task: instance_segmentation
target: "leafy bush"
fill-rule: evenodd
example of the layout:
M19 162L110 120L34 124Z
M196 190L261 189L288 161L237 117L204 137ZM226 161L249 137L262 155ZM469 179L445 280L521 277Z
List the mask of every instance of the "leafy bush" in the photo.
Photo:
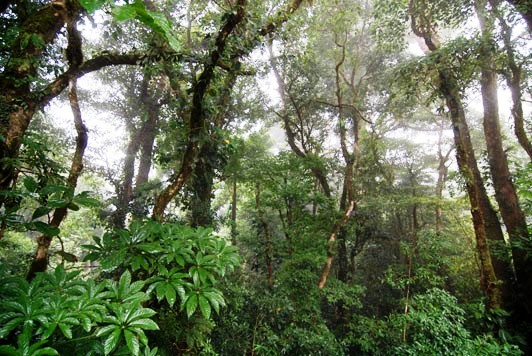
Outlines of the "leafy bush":
M395 353L401 355L439 355L443 354L460 355L477 355L481 354L502 355L520 355L521 351L516 346L506 343L500 343L489 334L476 337L472 336L464 326L464 311L458 304L456 298L444 290L433 288L424 294L415 296L412 301L408 314L403 317L403 326L407 328L407 342L397 347Z
M214 235L207 229L194 229L175 224L163 224L150 221L131 224L130 230L108 231L101 239L95 238L96 245L85 246L91 251L84 260L98 261L107 276L115 277L100 280L80 278L80 271L67 272L61 264L51 273L41 273L31 282L15 277L5 278L2 282L0 313L0 354L15 355L40 355L75 354L98 355L120 354L125 355L156 354L158 350L149 348L148 337L161 341L157 334L145 334L159 329L158 323L162 322L165 338L171 334L182 335L188 349L202 349L207 343L206 336L212 327L212 311L218 313L225 302L221 292L216 286L217 280L240 263L236 249ZM156 311L146 306L162 311L165 315L156 316Z
M75 354L83 353L87 355L102 354L108 355L114 351L124 354L139 355L142 349L145 353L151 353L144 330L158 330L157 324L151 319L156 313L151 309L142 307L141 303L150 297L141 290L145 283L141 281L131 283L131 276L129 272L125 272L118 282L109 280L97 282L80 278L79 271L67 272L61 264L51 273L40 273L31 283L21 278L12 277L2 280L3 289L1 295L3 302L0 307L0 338L2 342L12 344L0 346L0 354L13 355L42 355Z
M99 261L103 270L109 273L130 269L135 279L146 281L147 293L153 298L150 302L162 312L156 317L166 336L154 335L162 347L173 353L182 348L188 350L192 349L198 352L208 346L207 337L212 327L211 319L213 310L217 314L226 303L221 291L216 287L217 281L241 263L235 247L231 246L223 239L213 235L212 229L200 228L193 228L174 223L163 224L152 221L132 223L129 230L118 230L106 232L101 239L96 237L94 245L85 246L90 252L84 259Z
M130 230L107 231L101 239L95 236L95 245L84 246L91 251L84 260L98 260L105 271L113 271L123 269L131 270L137 278L146 281L149 293L154 292L158 302L165 301L171 308L179 299L181 308L190 318L198 309L206 320L210 318L212 310L219 312L220 307L226 304L220 291L215 288L216 281L237 266L240 260L235 247L229 245L224 239L218 238L212 234L212 229L200 228L195 229L177 224L162 224L153 221L139 222L131 224Z

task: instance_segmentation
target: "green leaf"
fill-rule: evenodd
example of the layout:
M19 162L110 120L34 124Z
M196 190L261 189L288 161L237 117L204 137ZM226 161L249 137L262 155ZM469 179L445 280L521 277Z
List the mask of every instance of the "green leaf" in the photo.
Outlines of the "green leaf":
M156 314L157 313L153 310L149 308L140 308L136 310L129 316L128 321L133 321L145 318L149 318Z
M165 297L168 302L169 306L173 306L176 300L176 290L170 285L168 285L166 289Z
M87 316L85 315L81 315L79 316L80 320L80 323L82 327L85 332L90 332L92 325L91 319Z
M201 312L205 318L205 319L209 319L211 314L211 306L209 302L204 296L200 295L199 294L198 300Z
M158 301L161 301L164 297L166 293L166 284L161 282L157 284L155 289L156 291L156 296Z
M0 338L4 338L14 329L25 320L24 319L23 317L18 317L13 319L12 319L4 324L0 329ZM14 315L18 315L17 313L13 313Z
M90 208L91 207L99 207L101 206L101 202L97 199L90 196L92 192L84 191L77 195L73 198L73 202L74 202L82 206Z
M50 323L42 335L42 338L45 339L49 338L53 333L55 330L57 326L57 324L55 321L54 323Z
M52 211L52 208L45 206L39 206L34 212L32 216L32 220L34 220L48 214L48 213Z
M126 329L125 331L124 329L124 335L126 342L128 348L132 355L138 355L140 351L139 342L139 341L136 335L135 335L130 331Z
M0 346L0 355L12 356L16 356L20 355L16 348L15 348L12 346L7 345L4 345Z
M66 199L60 198L56 199L49 199L47 203L48 206L52 208L62 208L67 207L70 203L70 201Z
M46 347L37 350L30 355L33 356L52 356L59 355L58 351L50 347Z
M153 320L149 319L141 319L132 322L128 324L129 325L127 326L140 328L146 330L159 330L159 326Z
M57 235L60 233L60 229L57 227L52 226L43 222L37 221L32 223L35 229L36 230L47 236L51 236L52 237Z
M48 195L56 193L68 193L72 191L72 188L70 187L65 186L61 185L48 185L46 186L40 190L40 194L43 195Z
M118 289L120 295L123 296L127 293L131 284L131 275L128 269L122 275L120 279L119 278Z
M67 339L72 339L72 331L69 325L68 324L60 323L58 324L59 328L63 334Z
M116 327L115 328L115 329L104 342L104 351L105 355L109 355L114 349L117 345L119 341L121 334L121 329Z
M80 4L86 9L89 14L93 13L100 8L106 3L106 0L79 0Z
M29 176L26 176L23 181L23 184L26 189L30 192L34 192L37 190L38 186L38 184L33 177Z
M116 6L112 8L112 14L115 19L120 22L128 20L133 19L137 16L137 11L136 7L138 7L134 4L125 4L127 5L120 6Z
M191 294L188 298L186 302L186 307L187 317L189 318L193 315L197 308L198 304L198 299L196 294Z
M107 325L99 329L96 333L96 337L99 337L107 334L113 331L117 326L113 324L114 325Z

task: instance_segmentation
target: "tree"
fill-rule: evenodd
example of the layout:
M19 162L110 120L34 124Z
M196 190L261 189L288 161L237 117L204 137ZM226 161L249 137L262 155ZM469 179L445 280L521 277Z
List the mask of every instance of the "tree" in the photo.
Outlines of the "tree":
M513 244L512 253L516 278L516 292L516 306L508 303L509 308L514 309L514 318L528 320L532 313L528 301L532 293L532 284L529 277L532 270L532 262L528 259L524 250L516 247L515 242L529 239L527 225L523 211L520 206L515 187L513 183L502 141L499 123L497 89L497 75L494 63L496 45L493 38L495 13L489 13L486 7L488 2L476 1L475 6L481 29L480 64L481 76L480 80L484 109L484 117L483 122L489 165L497 203L510 240Z

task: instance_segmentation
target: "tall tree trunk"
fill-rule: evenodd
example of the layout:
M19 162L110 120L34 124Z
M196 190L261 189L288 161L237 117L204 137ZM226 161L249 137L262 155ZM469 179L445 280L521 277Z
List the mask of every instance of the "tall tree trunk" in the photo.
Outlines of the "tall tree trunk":
M218 33L215 43L215 47L211 53L209 60L201 74L193 91L192 106L190 116L189 125L188 142L181 163L181 167L170 184L156 197L153 212L153 219L159 221L163 219L164 212L167 206L170 202L181 189L193 171L193 165L195 162L200 148L199 143L201 136L205 134L206 119L204 105L204 100L207 90L214 78L214 70L225 49L228 37L242 20L243 22L245 8L247 0L237 0L237 11L230 14Z
M148 118L143 128L143 133L140 138L140 153L138 172L135 181L135 190L137 191L142 188L142 186L148 182L151 168L153 152L153 148L157 131L158 120L159 120L160 105L149 105L147 108L147 112Z
M502 37L507 58L508 70L503 71L504 76L512 97L512 107L511 112L514 119L514 131L519 143L528 155L532 162L532 144L527 134L524 123L524 118L522 102L522 68L517 62L514 47L512 43L512 29L505 20L498 7L500 1L496 0L489 0L492 10L496 14L500 27L501 38Z
M499 244L504 244L504 237L496 214L489 201L477 163L472 145L468 126L461 100L458 82L447 68L444 60L436 64L439 78L437 82L438 88L445 100L446 105L450 113L453 129L457 160L460 172L464 178L469 199L477 246L477 252L479 256L481 267L481 286L487 298L487 309L500 309L503 305L503 297L509 296L509 289L512 285L511 272L508 265L505 261L493 258L491 254L488 239L490 239ZM412 0L410 4L411 26L414 33L424 40L425 44L431 52L439 50L439 45L430 29L432 28L431 23L425 23L426 19L418 12L416 0ZM500 286L499 280L503 282Z
M126 216L129 210L129 204L132 198L133 182L135 167L135 159L140 146L139 137L141 133L141 129L135 130L134 125L130 123L130 135L129 142L126 149L123 167L122 170L123 177L117 193L116 208L112 216L112 221L114 226L121 229L125 228L125 224Z
M336 96L338 111L338 123L340 135L340 141L342 153L345 162L343 191L340 203L340 210L345 211L348 205L354 202L354 172L355 158L358 153L359 129L358 117L352 117L352 143L350 152L347 141L347 121L344 109L344 101L342 87L342 68L344 64L346 56L346 45L348 37L347 31L345 32L341 43L335 35L335 42L337 47L341 48L341 53L340 58L335 66L335 74ZM347 232L344 224L340 229L338 235L338 279L346 283L348 279L349 260L346 240L347 236Z
M237 76L235 71L232 71L227 74L217 103L218 113L211 118L212 128L210 134L210 140L203 144L199 153L199 159L196 163L191 186L192 195L191 206L191 218L193 226L210 226L213 222L213 213L211 209L211 202L213 197L214 179L217 169L223 169L219 165L225 163L219 146L221 139L216 130L218 129L223 130L230 121L230 109L233 90L236 83ZM234 57L233 59L235 66L238 61L238 57Z
M477 246L477 250L481 264L481 286L487 297L487 305L489 309L500 309L502 305L502 289L507 290L509 283L508 270L504 263L493 264L488 242L489 237L500 244L505 242L495 212L491 206L479 171L471 142L469 131L464 112L460 101L456 83L444 70L440 70L440 89L445 97L453 125L453 129L457 159L460 171L465 180L467 193L469 198ZM504 285L500 286L498 280L503 280Z
M140 103L138 107L142 121L139 127L136 127L130 118L126 123L126 127L130 137L126 149L122 172L122 181L117 191L116 210L112 216L113 225L119 228L124 228L127 214L132 210L143 210L140 208L130 209L130 204L134 199L140 187L148 181L149 173L151 166L152 151L155 138L160 109L164 102L164 100L153 98L155 95L164 97L165 93L150 93L149 83L153 79L150 73L145 73L141 84L140 95ZM139 151L141 151L140 161L136 177L135 176L135 164ZM135 95L133 89L130 95ZM133 184L135 178L135 189ZM135 83L131 83L135 87Z
M162 104L160 103L151 103L147 105L147 113L148 117L142 128L142 133L140 137L140 154L138 168L132 197L133 201L131 209L132 215L137 218L141 218L146 216L148 210L144 196L145 196L143 190L145 185L149 180L149 174L151 169L153 154L153 150L157 129L160 109Z
M526 251L516 247L515 242L529 240L528 231L525 216L519 204L517 195L512 179L504 149L500 130L497 85L497 75L494 66L495 58L493 50L496 45L492 36L494 24L490 16L486 11L486 1L477 0L475 4L482 33L482 42L480 51L481 81L481 90L484 108L484 118L483 122L489 165L495 193L495 197L499 207L502 218L513 246L512 251L517 282L517 295L512 294L518 304L516 312L520 315L526 311L525 320L532 316L532 309L530 302L532 295L532 261L527 259Z

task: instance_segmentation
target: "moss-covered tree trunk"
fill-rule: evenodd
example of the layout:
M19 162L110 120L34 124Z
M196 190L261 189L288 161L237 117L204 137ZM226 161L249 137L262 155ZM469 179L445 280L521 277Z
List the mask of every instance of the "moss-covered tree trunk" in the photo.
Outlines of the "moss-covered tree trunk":
M516 247L515 242L529 240L527 225L524 213L519 204L516 189L512 182L512 178L503 145L499 119L497 72L495 66L495 54L493 50L496 46L492 35L494 28L493 14L487 12L485 1L477 0L475 5L482 33L480 50L481 86L482 99L484 108L483 123L489 166L495 192L495 197L505 226L513 246L512 251L515 273L517 278L516 285L511 287L516 288L509 297L516 301L516 305L508 304L517 319L530 320L532 309L530 302L532 295L532 261L528 258L525 249Z
M453 76L450 70L446 66L445 57L435 64L438 75L438 79L435 83L446 103L452 123L457 162L460 172L464 179L469 200L474 228L478 255L480 260L481 280L481 286L487 298L487 305L489 309L500 309L503 305L503 298L509 295L512 282L510 265L503 259L494 258L490 250L489 239L494 244L505 244L503 233L495 211L491 205L477 163L470 136L469 129L462 104L458 82ZM423 40L429 51L434 52L439 50L439 44L432 30L432 25L426 22L431 18L423 13L424 3L418 4L416 0L411 0L410 5L411 27L414 33Z

